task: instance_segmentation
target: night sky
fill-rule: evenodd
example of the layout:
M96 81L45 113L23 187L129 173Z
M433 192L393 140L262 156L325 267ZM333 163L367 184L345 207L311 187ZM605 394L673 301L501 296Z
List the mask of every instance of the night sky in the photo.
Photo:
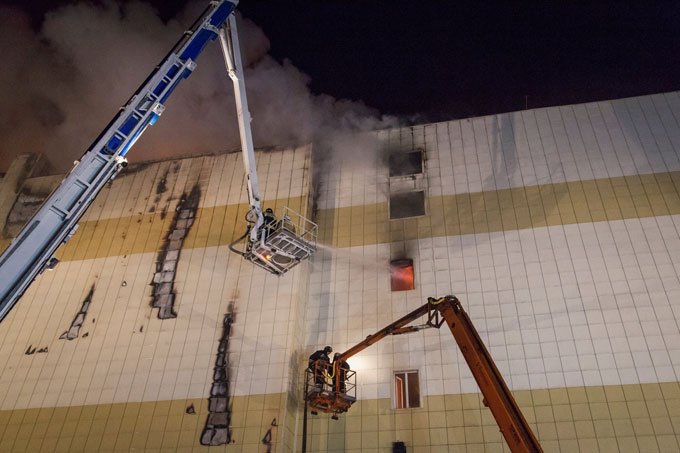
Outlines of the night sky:
M526 103L529 108L639 95L680 89L680 1L602 2L572 1L556 2L468 1L366 1L310 0L304 1L242 0L238 9L262 28L271 41L271 55L280 60L286 58L311 77L311 89L316 93L326 93L338 98L360 100L384 113L410 118L414 121L435 121L523 109ZM4 4L20 5L31 13L37 27L45 10L69 2L40 0L2 0ZM185 1L149 0L165 20L181 10Z

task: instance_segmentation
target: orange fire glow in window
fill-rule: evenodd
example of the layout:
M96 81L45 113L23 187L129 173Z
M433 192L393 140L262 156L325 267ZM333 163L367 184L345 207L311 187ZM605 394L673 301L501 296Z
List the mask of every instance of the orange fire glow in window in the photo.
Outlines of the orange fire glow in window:
M414 283L414 273L413 260L409 259L402 259L391 261L390 265L391 287L391 291L403 291L412 290L415 288Z

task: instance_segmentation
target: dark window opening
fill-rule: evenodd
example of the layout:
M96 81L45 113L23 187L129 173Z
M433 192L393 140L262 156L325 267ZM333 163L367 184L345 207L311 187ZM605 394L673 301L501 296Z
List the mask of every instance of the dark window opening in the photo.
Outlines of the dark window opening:
M414 152L404 153L397 153L389 155L389 176L391 177L413 175L423 173L423 152L419 150Z
M395 409L416 408L420 407L420 400L419 377L417 371L408 371L406 372L399 372L395 373L395 378L394 382L395 388Z
M398 260L394 260L390 262L391 291L406 291L415 289L414 282L414 273L413 260L409 259L400 259Z
M416 191L414 192L397 193L390 196L390 220L421 216L425 215L425 195L424 191Z

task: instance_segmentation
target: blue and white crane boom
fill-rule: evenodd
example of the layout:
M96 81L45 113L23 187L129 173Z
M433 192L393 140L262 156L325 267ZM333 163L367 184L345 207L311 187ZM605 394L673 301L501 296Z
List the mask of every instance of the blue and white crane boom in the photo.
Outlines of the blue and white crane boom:
M112 179L127 163L125 156L132 146L149 125L153 125L165 108L166 101L181 81L191 75L196 65L196 60L209 42L215 40L228 19L235 10L238 0L217 0L211 2L199 18L160 63L72 168L59 186L49 197L0 257L0 321L4 318L31 283L51 259L58 247L74 233L79 220L106 183Z
M262 212L248 107L234 10L239 0L214 0L156 68L85 153L0 257L0 321L4 318L31 283L41 271L53 264L55 251L74 234L78 222L100 191L127 163L125 155L149 125L153 125L165 109L165 102L180 82L191 75L196 66L196 60L208 43L219 37L229 75L233 80L250 209L246 234L230 245L231 249L267 271L280 276L315 252L317 225L286 207L280 220L276 220L272 213L266 220ZM244 251L236 250L236 244L245 239Z

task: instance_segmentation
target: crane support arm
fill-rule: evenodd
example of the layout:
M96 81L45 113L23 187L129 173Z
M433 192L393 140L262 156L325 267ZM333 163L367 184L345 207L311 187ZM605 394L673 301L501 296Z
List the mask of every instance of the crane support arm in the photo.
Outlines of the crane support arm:
M426 314L428 316L426 326L439 328L445 323L449 328L466 361L495 420L512 453L535 453L543 451L493 361L491 356L469 317L456 297L446 296L438 299L429 298L427 303L387 326L341 354L334 361L334 375L339 376L339 364L389 335L395 335L419 330L422 326L409 326L409 324Z
M154 70L92 144L57 188L49 197L0 257L0 321L4 318L34 279L44 268L59 246L73 235L78 222L99 192L126 164L125 155L149 125L153 125L165 109L164 103L182 80L190 76L196 65L195 61L209 42L215 40L237 5L238 0L213 0L198 19Z
M250 209L249 217L254 223L249 233L251 242L257 241L259 229L264 224L264 218L262 213L258 179L257 175L251 125L252 120L249 112L244 77L244 73L236 22L236 17L231 15L226 26L220 30L220 43L228 73L233 82L243 159ZM261 240L264 241L264 235L261 235Z
M252 133L250 124L252 120L248 107L247 97L243 72L244 73L235 17L231 16L228 21L226 27L220 30L220 43L228 73L234 85L235 98L241 143L243 149L244 165L247 180L249 201L251 206L260 206L259 186L257 177Z
M430 304L427 303L375 333L366 337L367 338L341 354L334 360L338 362L345 361L349 358L355 355L386 337L390 335L405 333L404 330L411 331L406 326L424 315L430 310Z
M433 305L439 312L451 331L484 397L484 401L494 417L509 447L512 452L543 452L541 447L525 419L488 351L469 317L458 299L452 296L447 296L440 299L429 299L428 304Z

